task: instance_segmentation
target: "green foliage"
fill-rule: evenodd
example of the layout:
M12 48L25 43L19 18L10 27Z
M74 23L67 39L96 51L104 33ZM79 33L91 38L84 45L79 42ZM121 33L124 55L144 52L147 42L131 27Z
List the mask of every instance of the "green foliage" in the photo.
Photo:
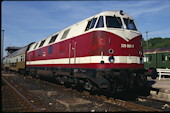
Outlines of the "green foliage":
M148 49L162 48L169 47L170 47L170 38L166 38L156 37L154 38L150 38L148 41ZM144 50L147 49L146 44L146 42L143 38L143 48Z

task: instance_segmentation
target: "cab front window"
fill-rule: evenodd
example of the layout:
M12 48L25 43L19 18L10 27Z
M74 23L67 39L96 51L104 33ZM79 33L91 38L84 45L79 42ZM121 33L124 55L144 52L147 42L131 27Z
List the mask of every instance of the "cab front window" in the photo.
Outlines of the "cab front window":
M108 28L123 28L123 27L120 17L112 16L106 16L106 24Z
M129 30L136 30L137 32L137 29L135 25L134 21L128 18L123 18L125 25L126 23L126 28Z

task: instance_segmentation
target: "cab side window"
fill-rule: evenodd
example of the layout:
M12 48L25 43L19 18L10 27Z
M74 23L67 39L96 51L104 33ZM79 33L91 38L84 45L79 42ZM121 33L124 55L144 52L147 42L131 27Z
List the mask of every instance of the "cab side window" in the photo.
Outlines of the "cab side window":
M94 19L89 20L85 30L86 31L93 28L95 25L97 18L92 18Z
M92 20L88 21L88 23L86 27L85 31L89 30L90 26Z
M97 18L93 18L92 21L90 28L90 29L93 28L96 22Z

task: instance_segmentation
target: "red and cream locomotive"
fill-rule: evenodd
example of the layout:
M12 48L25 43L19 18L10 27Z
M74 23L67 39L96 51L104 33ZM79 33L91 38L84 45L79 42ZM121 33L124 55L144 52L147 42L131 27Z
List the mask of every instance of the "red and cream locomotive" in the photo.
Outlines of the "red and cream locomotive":
M62 84L68 83L74 86L79 86L83 87L87 90L98 89L105 89L112 92L115 92L119 89L125 89L133 87L135 85L142 86L146 84L146 77L144 74L143 56L142 37L141 33L138 30L135 23L133 18L122 11L105 11L91 17L73 25L46 38L42 40L31 45L29 49L26 54L26 71L28 71L30 75L37 77L41 76L52 77Z

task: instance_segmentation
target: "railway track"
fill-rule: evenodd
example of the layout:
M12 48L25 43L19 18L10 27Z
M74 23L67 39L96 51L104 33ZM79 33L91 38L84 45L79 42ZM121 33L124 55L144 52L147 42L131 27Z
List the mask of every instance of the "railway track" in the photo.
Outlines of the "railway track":
M78 93L78 94L83 96L84 95L90 96L91 98L103 100L105 102L113 104L117 104L117 103L124 106L124 107L128 108L132 108L132 110L137 111L152 111L150 112L157 111L157 112L164 111L170 111L170 102L163 101L157 100L150 98L142 96L140 96L130 93L128 93L124 95L118 96L117 94L118 98L115 98L111 96L109 98L106 96L102 94L101 95L97 95L101 93L99 92L92 92L92 94L88 91L84 91L82 92L78 90L77 92L76 88L74 91L73 89L73 92ZM57 87L63 88L67 88L66 87L62 85L58 85L50 82L44 81L42 81L48 84L53 85ZM127 100L127 97L132 99ZM126 99L123 98L125 97Z
M135 102L134 100L134 103L139 104L150 107L156 109L160 110L161 111L170 111L170 102L163 101L161 100L157 100L149 97L139 96L136 100Z
M40 110L33 104L23 95L15 88L6 80L2 77L1 77L3 81L2 82L2 89L1 87L2 95L2 111L5 112L40 112Z
M44 87L44 86L48 87L48 88L53 90L54 91L48 94L53 95L51 94L55 92L56 89L53 88L55 88L65 90L75 94L77 97L82 98L86 100L98 100L105 103L108 103L113 106L116 105L122 109L124 109L130 111L162 111L170 111L165 105L170 105L169 103L165 103L158 101L156 102L151 99L148 99L151 101L147 101L147 99L142 99L142 97L135 98L137 99L135 100L128 100L119 98L115 98L111 96L108 98L102 94L101 95L97 93L91 92L93 93L86 91L77 91L77 89L71 88L65 88L65 86L63 85L59 85L55 83L43 80L38 80L39 85L39 87ZM21 75L17 75L23 79L24 77ZM72 100L72 104L76 103L76 101ZM37 79L31 78L36 81L37 81ZM68 103L69 106L69 101L67 101ZM67 111L71 111L73 110L69 110ZM66 100L69 98L64 99ZM57 97L58 96L54 97L57 98ZM60 100L57 101L60 102ZM53 103L48 103L51 104ZM65 93L67 93L66 91ZM39 90L40 92L40 89Z
M153 112L157 112L162 111L162 110L154 108L155 107L152 107L145 105L140 104L135 101L128 101L121 99L109 97L109 98L103 95L94 94L91 96L94 96L91 98L103 100L104 102L114 104L112 105L117 104L121 105L126 108L131 108L133 112L134 111L138 111ZM90 96L92 95L90 94L90 93L85 91L84 93L83 91L83 96L84 94Z
M126 94L130 97L128 98L134 98L135 96L136 100L133 99L133 101L131 100L121 99L113 98L111 95L110 98L108 98L102 94L100 95L98 95L98 93L101 93L99 92L98 91L96 95L96 92L92 92L92 94L88 91L83 91L83 92L75 90L73 90L73 92L78 93L78 94L83 96L84 95L90 96L90 97L94 99L98 99L102 100L107 103L115 104L119 104L122 105L127 108L132 108L132 110L137 111L147 111L151 112L156 111L156 112L165 111L170 111L170 103L168 102L157 100L142 96L138 96L138 99L137 96L133 94L128 94L130 93ZM62 88L66 88L62 85L59 85L44 81L42 81L48 84L56 86ZM121 98L123 97L118 97Z

